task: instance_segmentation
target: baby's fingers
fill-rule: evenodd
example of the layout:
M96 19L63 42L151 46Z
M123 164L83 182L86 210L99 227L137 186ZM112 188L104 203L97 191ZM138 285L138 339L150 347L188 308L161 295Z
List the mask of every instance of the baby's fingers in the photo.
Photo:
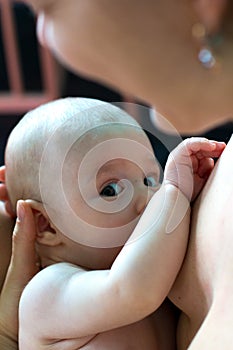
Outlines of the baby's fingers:
M207 179L212 171L214 167L214 160L211 158L202 158L204 159L200 160L198 171L198 176L201 178Z
M220 157L220 156L225 148L226 145L225 144L217 143L215 147L215 148L209 150L205 150L201 149L193 154L194 155L199 159L207 158L211 157L212 158L216 158Z
M191 138L187 140L187 147L194 153L196 153L200 151L205 152L215 152L220 155L226 146L227 145L223 142L220 142L212 140L209 140L205 138L198 138L194 137L196 138Z
M226 146L226 143L224 142L220 142L212 140L208 141L213 145L215 145L215 148L211 151L217 155L215 156L219 156L222 153Z

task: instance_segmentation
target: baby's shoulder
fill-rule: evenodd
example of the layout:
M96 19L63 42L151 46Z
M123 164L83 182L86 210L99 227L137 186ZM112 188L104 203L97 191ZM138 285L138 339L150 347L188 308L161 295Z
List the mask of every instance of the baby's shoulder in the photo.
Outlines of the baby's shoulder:
M40 271L40 273L45 274L52 275L60 272L61 271L66 274L71 274L81 272L83 272L87 271L83 268L77 265L67 262L58 262L45 267Z
M32 320L39 315L43 318L42 316L45 311L52 305L53 305L55 300L59 300L68 284L70 279L76 274L80 274L86 271L81 268L72 264L63 262L61 263L56 263L44 268L33 277L29 283L25 287L20 300L21 319Z
M62 286L65 286L70 278L75 275L80 274L85 272L85 269L70 263L63 262L59 263L55 263L44 268L33 277L24 290L23 294L21 299L25 299L25 295L30 295L30 300L32 300L33 294L35 298L44 296L44 297L48 298L48 295L51 295L51 290L53 290L53 295L57 294L56 293L56 289L58 291L62 289Z
M86 270L77 265L71 264L73 263L64 262L60 262L48 266L42 269L33 279L36 280L36 279L41 280L50 280L51 283L53 280L57 283L62 283L64 282L75 274L84 273L86 272Z

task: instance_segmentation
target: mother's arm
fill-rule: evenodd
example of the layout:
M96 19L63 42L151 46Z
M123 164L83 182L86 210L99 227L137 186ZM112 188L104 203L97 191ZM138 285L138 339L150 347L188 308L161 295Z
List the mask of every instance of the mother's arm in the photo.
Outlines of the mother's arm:
M37 257L35 251L34 242L35 244L35 229L33 217L27 203L20 201L17 209L18 220L17 218L12 237L13 224L12 220L5 214L2 205L0 208L0 250L3 255L0 255L1 259L0 263L1 269L1 284L5 280L1 293L0 300L0 350L9 350L18 349L18 307L21 294L24 288L29 281L38 271ZM10 259L11 249L11 239L12 241L12 255ZM6 272L8 266L8 271Z

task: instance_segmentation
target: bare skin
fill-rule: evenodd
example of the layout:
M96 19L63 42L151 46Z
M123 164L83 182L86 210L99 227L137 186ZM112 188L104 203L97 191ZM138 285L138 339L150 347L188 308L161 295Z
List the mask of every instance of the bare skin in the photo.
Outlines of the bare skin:
M233 168L232 156L233 152L233 137L223 153L193 209L193 216L191 230L191 238L185 260L182 268L174 286L170 294L171 299L183 312L180 321L178 333L178 338L179 350L185 350L195 335L195 337L189 349L209 349L218 350L224 346L225 350L232 349L232 344L233 340L232 333L233 316L232 311L233 301L232 297L233 293L232 272L233 263L232 254L232 229L233 225L232 212L233 184L232 178Z
M14 222L5 211L4 203L0 201L0 254L1 258L0 277L0 289L1 291L4 282L7 270L9 265L11 253L11 247L12 235L14 224Z
M166 301L155 313L141 321L134 324L101 334L94 337L88 345L87 349L101 349L105 350L112 349L110 350L127 349L130 347L136 350L140 350L144 348L150 350L159 350L176 349L175 342L176 324L176 320L173 307ZM82 349L86 349L86 346L79 348Z
M195 132L214 126L232 118L233 102L232 98L233 82L232 76L233 62L232 28L228 30L224 27L231 25L233 15L231 1L205 0L183 0L179 1L167 0L153 1L129 0L86 0L84 4L83 0L27 0L39 14L38 21L38 36L42 44L49 47L61 61L77 72L98 80L140 99L155 107L157 111L170 121L179 131L188 133ZM219 31L223 37L222 43L218 46L216 54L220 64L213 69L205 69L198 59L198 54L204 43L192 36L192 27L198 22L204 23L208 33L213 34ZM231 6L227 9L228 17L228 22L224 13L226 6Z
M47 348L52 348L56 344L57 349L109 349L125 348L130 347L137 349L146 348L150 350L154 349L175 349L175 339L171 339L174 333L171 329L171 315L167 314L163 308L152 316L147 316L156 309L156 304L160 302L160 296L165 296L170 278L171 267L173 275L179 258L177 252L183 245L189 225L189 216L187 212L182 221L170 235L164 235L168 222L168 215L175 205L174 198L177 180L175 176L173 158L170 157L166 168L165 177L166 197L160 223L156 226L156 232L150 229L153 218L157 218L160 210L158 205L161 201L159 191L154 194L133 233L110 267L106 265L103 270L97 270L94 264L90 271L77 265L78 261L83 266L80 246L75 245L64 248L68 242L62 238L63 248L58 246L50 247L50 259L49 266L41 271L28 285L24 291L21 299L19 316L20 324L20 346L24 349L35 349L46 344ZM212 161L209 165L209 156L221 153L222 146L216 144L216 151L209 149L210 145L206 140L202 143L198 138L197 144L190 140L189 148L192 153L195 183L193 192L195 197L196 189L200 189L205 181L201 170L203 163L207 177L212 167ZM190 185L187 157L181 155L181 147L176 165L180 166L180 172L185 174L186 181ZM64 261L64 255L67 250L75 265L64 263L56 264L59 260ZM100 252L95 249L87 252L89 259L96 259ZM176 211L175 217L182 210L180 206ZM41 258L44 265L46 252ZM181 180L182 192L186 188ZM135 169L131 168L130 174L135 173ZM129 165L125 163L123 168L127 169ZM141 232L149 232L139 237ZM77 253L72 257L72 251ZM102 252L102 262L105 257ZM166 181L173 186L166 185ZM33 202L32 207L36 209ZM170 267L170 257L172 262Z
M11 262L7 280L5 283L0 300L0 348L6 350L18 350L17 329L17 313L19 298L24 286L34 274L37 270L34 270L33 246L28 238L32 233L34 229L33 215L28 204L23 203L26 209L26 226L22 226L18 221L14 231L17 236L17 240L14 239L14 254ZM176 322L173 308L167 300L157 311L156 313L141 321L131 325L97 335L90 339L76 340L76 346L81 349L95 349L98 347L101 349L123 349L130 346L134 349L159 349L164 350L171 349L175 349L174 343L175 335ZM1 256L1 284L4 283L9 265L11 253L12 233L14 222L2 209L0 218L1 248L3 250ZM25 257L29 256L27 263L22 260L22 253ZM6 302L8 306L11 297L11 309L5 308ZM11 323L11 328L8 327ZM167 334L171 335L168 338ZM1 206L3 209L3 202Z
M170 349L175 347L174 324L171 313L164 309L165 305L154 315L150 316L161 304L169 291L182 262L187 244L189 221L189 201L199 193L213 168L213 157L219 157L226 145L201 138L187 139L169 156L164 176L164 185L157 189L158 169L154 157L151 158L151 149L145 134L141 130L124 128L117 131L109 125L103 133L98 134L98 143L103 144L117 136L124 136L125 140L135 140L149 149L150 158L144 148L142 160L144 171L133 162L125 159L134 159L133 153L127 153L125 148L122 149L123 158L114 157L114 150L108 148L101 152L102 157L110 156L111 161L104 164L94 177L96 165L89 161L84 178L84 188L90 187L90 202L97 197L100 201L104 189L127 178L134 186L133 198L129 205L117 215L114 211L111 217L100 211L94 211L82 199L79 192L69 191L71 204L79 215L91 210L92 224L103 222L116 223L118 237L120 231L119 226L131 217L142 215L141 219L133 232L124 247L117 247L106 249L91 247L84 248L77 242L72 241L63 235L47 215L41 203L32 199L30 203L35 217L35 226L37 233L37 249L40 254L42 267L46 267L26 286L21 299L19 316L20 334L19 338L21 349L31 349L46 345L51 347L75 349L88 347L104 349L108 346L114 348L121 338L123 346ZM77 177L75 162L79 164L82 153L87 154L96 145L97 139L85 137L79 147L72 152L63 173L68 189L72 189ZM18 167L11 167L14 157L14 151L18 150L18 141L23 148L21 125L12 134L8 142L6 155L7 163L7 178L15 177L19 173L15 171ZM30 117L34 126L36 116L42 124L40 109L38 115L36 111L25 119L28 128ZM64 204L57 199L57 218L65 211ZM70 99L54 102L55 106L64 104L71 107L75 101ZM182 212L182 216L177 224L170 226L173 232L168 230L169 223L177 220L177 214ZM45 165L48 190L53 191ZM25 177L21 169L22 182L29 177L29 171L25 166L26 172ZM85 236L90 235L90 225L86 222ZM61 144L56 143L50 156L54 157L54 152ZM16 181L9 182L15 186L21 182L18 175ZM50 104L43 109L49 111L55 108ZM87 101L76 100L77 108L82 101L86 106ZM15 161L25 164L21 158L16 157ZM98 193L91 193L97 185ZM61 121L64 130L64 114ZM163 332L169 329L169 337ZM56 127L58 122L58 114L56 114ZM113 194L113 199L117 200L117 195ZM68 261L72 264L58 262ZM11 194L13 189L8 187ZM71 131L76 134L76 129ZM61 290L64 297L60 295Z
M217 109L222 116L222 114L224 115L216 120L213 117L211 120L211 115L213 115L213 110L210 109L213 107L209 106L205 111L204 114L205 114L203 118L202 119L198 118L200 126L197 126L200 127L204 127L202 126L209 125L213 125L214 122L216 122L224 120L228 117L225 116L232 114L232 108L230 107L230 110L228 107L225 111L226 106L229 106L230 101L229 97L231 96L227 95L223 96L221 94L221 98L220 104L214 105L215 112ZM208 335L208 331L214 330L214 332L212 332L212 337L214 333L216 336L216 328L218 327L213 327L214 325L219 327L218 328L219 334L221 335L224 333L219 331L220 330L222 330L222 324L219 324L218 319L219 318L216 318L216 315L221 316L220 318L219 319L224 320L222 317L226 317L224 316L225 314L228 319L228 321L232 321L229 314L227 313L223 314L220 309L216 307L212 308L213 312L208 314L211 316L208 319L204 324L205 327L201 329L207 331L206 335L207 333ZM225 53L224 58L226 61L229 56L228 63L227 67L225 71L224 70L225 78L223 76L222 85L215 81L215 85L217 83L214 88L212 97L216 96L213 98L208 99L209 93L207 95L207 104L208 106L208 101L210 102L211 100L211 105L213 105L213 101L218 100L220 95L218 89L222 91L226 90L230 91L227 88L227 84L224 83L224 79L231 75L232 69L229 69L232 61L231 55L226 55ZM227 300L227 305L230 310L229 303L231 306L231 302L228 298L229 294L228 296L224 291L225 295L221 295L222 293L221 292L217 293L218 297L215 298L216 301L219 300L222 302L218 305L222 305L221 307L225 305ZM212 84L208 84L208 86L200 84L198 87L198 91L200 92L200 96L201 96L205 95L206 91L206 89L208 89L213 86ZM208 341L212 339L208 337L201 337L201 335L206 333L199 332L199 337L195 338L200 340L198 341L201 342L202 341L202 345L204 344L207 349L207 345L203 341ZM199 328L197 326L193 327L192 326L191 336L188 337L188 343L192 337L192 333L195 331L193 330ZM209 296L207 292L207 296L203 291L199 294L202 295L204 294L204 300L207 299L209 300ZM199 277L197 279L199 283L200 276L199 275L203 276L202 275L198 269L198 271L194 273ZM190 131L193 126L192 122L193 118L192 117L191 123L187 126ZM203 206L200 206L200 203L198 204L195 210L199 210L199 207L202 207L201 211L204 212ZM230 283L224 278L225 274L224 272L222 282ZM232 275L232 271L227 270L226 268L226 274L227 276L230 271L230 276ZM225 221L225 216L226 214L222 212L221 216ZM200 313L205 315L207 311L205 311L209 308L204 308L204 312ZM225 195L225 203L223 204L228 204L227 199L226 201L226 196L224 193L223 198ZM187 117L187 109L183 115L185 117ZM208 248L207 244L205 245L204 243L204 248ZM212 349L214 346L218 343L213 343ZM199 317L199 322L195 322L200 325L200 319ZM145 92L141 94L143 96L147 93ZM223 184L220 180L219 186ZM218 345L217 349L219 349L221 345ZM192 314L196 314L193 311L195 310L192 310ZM213 188L215 186L213 185L209 187ZM214 251L217 249L216 247L212 250ZM219 195L219 199L221 199L221 195ZM194 111L196 109L190 108ZM229 177L228 176L227 181L229 181ZM213 317L210 315L215 315L215 317ZM203 124L203 120L205 121L204 125ZM211 287L212 288L212 283L210 283ZM203 305L207 303L205 302L204 301ZM228 85L229 88L232 85ZM206 217L209 217L209 213L208 211L208 216ZM221 229L221 233L222 231L222 227L220 227ZM224 256L221 256L223 260ZM205 261L207 260L205 259L201 259ZM197 128L195 125L194 129ZM200 317L203 319L204 316ZM153 101L151 97L151 102ZM228 256L229 258L229 254L225 256ZM206 280L209 281L209 278ZM154 101L156 103L155 98ZM204 226L202 223L202 227ZM207 284L209 286L209 282ZM209 203L207 206L210 205ZM226 335L229 336L230 334ZM199 348L197 347L199 349L200 349L200 345ZM216 230L216 228L213 229ZM212 194L213 196L213 191ZM230 227L231 229L231 224ZM226 263L227 265L227 260ZM229 280L229 275L228 278ZM224 288L223 291L225 290Z
M10 260L9 266L1 264L1 278L5 279L3 288L1 289L0 302L0 348L3 350L18 350L18 305L21 294L25 286L34 275L38 272L37 259L35 251L35 226L33 216L31 211L29 205L21 201L21 209L24 209L25 217L25 221L21 215L21 221L17 220L14 229L12 241L12 257L10 244L5 247L9 250L4 251L5 255L8 259L3 260L2 262ZM0 216L1 220L1 224L0 228L1 234L1 248L4 243L3 236L12 236L12 228L15 222L7 216L3 211ZM7 275L3 277L3 267L5 271L8 267Z
M163 185L159 184L159 169L146 135L133 119L121 110L109 104L100 101L80 98L58 100L38 108L26 115L12 132L8 140L5 157L6 161L6 183L13 208L17 198L29 199L35 219L37 249L43 269L30 281L24 290L19 304L19 349L38 349L46 344L47 348L70 348L94 347L105 348L104 340L113 347L121 334L127 346L136 346L140 338L145 339L145 347L149 349L164 347L174 349L175 340L170 333L169 343L163 344L168 337L161 332L168 327L163 319L167 315L162 308L158 315L150 316L161 306L173 283L183 261L189 234L189 204L201 190L214 166L212 157L220 157L225 144L201 138L187 139L172 152L166 164ZM64 191L60 191L55 179L61 172ZM49 166L55 158L58 168ZM36 137L41 126L42 137ZM126 119L130 124L118 124ZM76 235L70 240L69 231ZM67 156L59 160L64 151ZM66 193L66 201L61 197ZM73 223L72 213L76 213ZM83 239L90 244L84 245ZM41 194L45 190L47 197ZM52 208L52 217L48 214ZM72 146L69 150L72 135Z
M219 330L221 329L219 324L217 323L219 316L221 321L226 317L228 318L232 316L228 314L222 314L222 312L224 309L224 305L229 306L229 299L225 299L226 295L220 295L221 299L221 306L223 310L219 310L218 308L211 308L211 310L216 310L212 313L208 313L211 315L210 322L205 322L202 328L202 332L199 333L195 339L192 349L206 348L210 345L210 341L213 341L212 348L217 350L220 347L215 344L216 339L211 339L212 335L217 333L212 333L217 329L214 327L218 326L218 332L220 341L222 342L222 337L226 337L226 334L220 333ZM196 332L205 316L208 312L209 308L208 305L203 308L204 303L199 304L198 310L196 307L199 303L195 303L195 308L192 308L190 315L190 319L187 319L187 317L183 317L183 321L180 323L184 325L179 329L181 330L179 344L179 349L186 349L188 343L189 343ZM190 288L192 293L193 293L192 284L192 277L195 276L194 282L198 283L195 285L195 289L197 285L201 287L196 289L199 293L197 292L198 296L203 296L202 287L198 281L200 277L196 277L200 274L200 271L196 271L194 268L194 273L191 277L191 281L190 279L187 280L187 284L184 285L184 289L183 296L185 296L187 291L187 286L191 287ZM212 192L216 189L215 184L219 189L222 184L221 177L224 173L224 171L217 174L219 174L217 182L213 180L212 176L205 192L210 192L210 188L213 188ZM228 176L229 166L230 166L227 162L231 149L227 148L229 151L227 152L225 151L220 164L223 167L225 163L225 176ZM109 336L117 336L117 331L115 334L110 332L103 335L103 338L99 337L100 336L95 337L94 342L98 342L103 340L108 342ZM8 345L9 341L6 337L1 343L4 349L17 349L16 345L13 342L13 347ZM193 271L193 264L195 261L190 258L190 253L188 253L187 260L189 261L188 266L189 270L186 277L188 277L191 271ZM147 321L143 321L143 325L142 323L138 325L134 325L132 329L129 329L129 334L132 334L131 330L135 330L135 326L138 332L139 331L138 326L142 326L146 324L148 327L148 321L151 322L151 317ZM201 198L200 197L195 206L195 209L198 214L198 210L204 213L203 208L205 208L206 203L205 201L201 210L200 209L200 202ZM192 303L189 303L190 299L186 300L184 297L181 304L181 308L183 302L183 307L189 307L194 304L192 299ZM209 294L207 294L200 300L205 300L209 298ZM31 221L29 230L32 232L33 230L33 225ZM227 281L228 273L230 272L225 269L226 273L225 275ZM199 312L201 309L204 310L204 314ZM197 318L194 311L198 311L197 312L198 317ZM194 243L191 240L191 246L193 247ZM195 231L197 228L194 221ZM228 262L227 260L225 266L228 266ZM171 326L170 330L173 332L174 331ZM230 257L226 255L226 260ZM178 288L180 285L178 279ZM201 345L205 345L205 347L200 347ZM165 327L169 326L168 322ZM192 230L192 234L194 234L194 230ZM186 262L183 266L187 266ZM162 315L160 313L160 321ZM167 345L165 345L165 349L167 349ZM205 336L211 333L210 336ZM231 349L230 344L228 349ZM30 213L28 211L27 217ZM143 333L143 326L141 330ZM219 164L218 166L218 172L219 170ZM224 190L223 193L227 193ZM219 193L219 194L221 198L221 193ZM185 269L181 270L185 272ZM154 339L151 343L153 344ZM198 300L198 297L196 299L194 300ZM216 348L213 347L216 345ZM203 267L203 263L201 266ZM196 340L198 343L196 344ZM164 339L166 338L161 337ZM122 333L125 334L125 332ZM221 166L220 169L221 171ZM215 176L216 178L216 173ZM205 271L204 274L205 276ZM191 323L191 328L190 326Z

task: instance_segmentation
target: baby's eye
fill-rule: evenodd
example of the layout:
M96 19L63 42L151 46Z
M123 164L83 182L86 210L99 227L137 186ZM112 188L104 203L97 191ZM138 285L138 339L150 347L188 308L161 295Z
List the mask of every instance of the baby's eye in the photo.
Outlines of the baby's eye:
M157 178L154 176L148 176L144 178L144 185L148 187L157 187L159 184Z
M116 196L120 193L122 192L123 188L119 183L111 183L109 184L103 188L101 192L100 193L101 196L108 197L112 197Z

